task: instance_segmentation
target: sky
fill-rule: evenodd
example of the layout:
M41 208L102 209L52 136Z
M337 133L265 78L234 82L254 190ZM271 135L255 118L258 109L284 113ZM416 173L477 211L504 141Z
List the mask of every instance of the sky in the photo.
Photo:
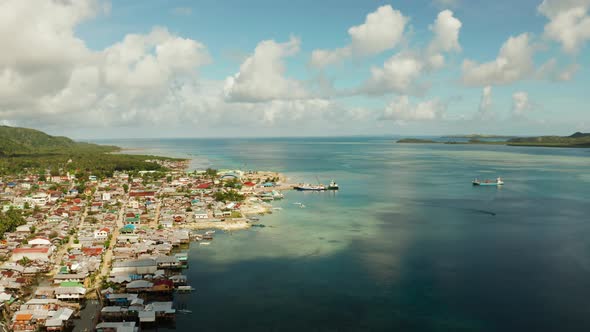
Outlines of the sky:
M134 0L0 0L0 124L28 127L75 138L222 137L389 135L503 134L518 135L568 135L576 131L590 132L590 0L408 0L404 1L352 0L259 0L239 1L202 0L194 1Z

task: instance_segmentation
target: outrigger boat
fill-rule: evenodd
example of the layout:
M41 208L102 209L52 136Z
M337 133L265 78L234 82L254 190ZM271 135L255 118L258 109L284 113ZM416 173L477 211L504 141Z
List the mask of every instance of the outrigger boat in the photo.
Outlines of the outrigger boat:
M482 181L478 179L473 180L472 183L475 186L499 186L504 184L503 180L499 177L494 181L492 180L484 180Z

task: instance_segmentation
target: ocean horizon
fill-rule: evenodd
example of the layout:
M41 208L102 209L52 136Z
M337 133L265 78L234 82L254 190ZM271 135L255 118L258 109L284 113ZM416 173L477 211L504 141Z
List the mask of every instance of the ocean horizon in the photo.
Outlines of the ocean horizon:
M590 234L588 194L590 149L574 149L488 145L398 144L389 139L365 137L321 138L94 140L149 154L191 159L190 168L244 169L277 171L286 175L291 182L326 183L333 179L342 186L339 192L304 193L293 191L285 192L285 199L272 204L282 209L260 219L266 227L234 232L218 232L210 246L190 245L188 281L196 290L193 294L177 296L176 305L193 313L177 316L176 330L185 330L198 325L202 330L381 331L396 329L406 331L576 331L590 328L590 316L586 307L590 281L586 277L590 263L590 252L584 241ZM506 183L501 187L477 187L470 184L474 178L493 179L500 175Z

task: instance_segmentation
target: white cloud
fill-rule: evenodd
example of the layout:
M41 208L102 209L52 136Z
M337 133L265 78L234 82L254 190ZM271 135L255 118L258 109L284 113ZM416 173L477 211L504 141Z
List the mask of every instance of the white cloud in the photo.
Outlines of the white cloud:
M515 37L510 37L502 46L496 59L490 62L479 64L471 60L464 60L462 68L463 74L463 82L467 85L474 86L497 85L507 84L530 77L534 70L534 64L533 59L534 49L530 42L528 33L524 33Z
M457 52L461 51L461 47L459 43L459 33L462 25L461 21L454 17L452 11L448 10L444 10L439 13L434 23L429 28L434 34L434 36L428 47L427 52L428 56L427 61L430 67L435 69L440 68L444 65L445 60L442 52L449 52L453 51Z
M352 56L352 51L351 47L347 46L347 47L330 50L325 50L319 49L312 52L310 64L315 67L320 68L333 64L337 63L343 60Z
M492 111L493 100L492 95L492 86L485 86L482 90L482 94L479 105L477 117L478 119L487 120L491 119L495 116Z
M401 93L415 93L422 89L418 86L417 81L420 77L425 67L423 62L419 55L407 52L403 52L395 55L385 61L383 67L375 67L371 68L371 77L360 90L364 93L378 95L392 92Z
M587 12L590 6L590 0L544 0L538 7L538 11L549 19L549 23L545 27L544 32L547 37L553 40L560 42L564 51L571 53L577 52L586 41L590 40L590 17Z
M580 68L579 64L573 63L565 67L558 66L556 58L551 58L538 68L536 72L536 78L541 80L545 79L553 81L568 81L572 80L577 72Z
M434 37L430 44L428 49L432 53L456 51L460 51L461 47L459 43L459 33L462 26L461 21L454 17L452 11L448 10L444 10L439 13L433 25L428 28L434 33Z
M412 121L431 121L441 119L446 106L437 100L424 101L417 104L412 104L410 101L408 96L404 95L399 97L388 105L386 107L381 117L382 120L390 120L400 122L400 123Z
M36 98L47 94L56 93L67 81L77 63L92 61L92 54L86 47L83 41L74 35L73 27L84 20L90 18L99 13L101 9L97 1L60 2L56 1L0 1L0 39L2 43L2 50L0 55L0 109L7 107L18 107L31 104Z
M520 91L516 92L512 95L512 113L514 117L521 117L525 115L528 111L532 109L532 106L529 100L528 93Z
M75 36L74 31L79 23L100 13L105 7L96 1L14 1L3 1L0 5L0 38L6 47L0 54L0 117L18 122L48 124L53 122L109 125L152 118L158 114L152 111L164 106L178 79L196 74L195 70L210 61L206 47L199 42L173 35L164 28L155 28L148 34L129 34L120 42L99 51L90 50L83 41ZM169 117L174 117L175 109L171 107Z
M292 37L287 43L278 43L273 40L268 40L260 42L255 49L254 54L247 58L241 65L238 73L226 79L225 92L226 99L230 101L239 101L256 102L280 99L298 99L307 97L307 93L302 84L298 81L291 79L285 77L285 71L284 58L294 55L299 51L300 43L300 39Z
M311 65L317 67L323 67L327 65L337 63L353 55L360 56L366 56L378 54L386 50L394 48L402 41L405 28L410 18L404 16L399 10L395 10L389 5L385 5L380 7L374 12L368 14L363 24L349 28L348 33L351 39L351 43L345 47L332 50L313 50L311 58Z
M429 55L428 62L432 68L439 68L443 66L445 61L442 52L457 52L461 51L461 46L459 43L459 32L461 29L462 23L457 18L453 16L453 12L449 10L444 10L439 13L433 25L428 28L434 33L434 37L428 47L428 53Z

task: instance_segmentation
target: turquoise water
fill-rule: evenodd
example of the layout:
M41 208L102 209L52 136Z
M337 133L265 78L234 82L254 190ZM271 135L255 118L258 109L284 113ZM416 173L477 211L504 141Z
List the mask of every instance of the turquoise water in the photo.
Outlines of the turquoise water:
M176 326L178 330L199 329L210 331L392 331L582 331L590 327L590 150L493 146L396 144L384 138L323 138L319 139L200 139L130 140L101 142L137 149L141 152L191 158L194 168L210 167L273 170L285 173L295 182L315 182L317 177L326 183L334 177L343 189L336 193L312 193L288 192L285 199L276 205L284 209L260 220L268 227L224 234L219 232L210 246L191 245L189 279L197 291L177 298L178 304L192 310L193 314L179 315ZM494 178L500 175L506 181L505 187L471 187L472 178ZM293 202L302 202L307 208L301 209Z

